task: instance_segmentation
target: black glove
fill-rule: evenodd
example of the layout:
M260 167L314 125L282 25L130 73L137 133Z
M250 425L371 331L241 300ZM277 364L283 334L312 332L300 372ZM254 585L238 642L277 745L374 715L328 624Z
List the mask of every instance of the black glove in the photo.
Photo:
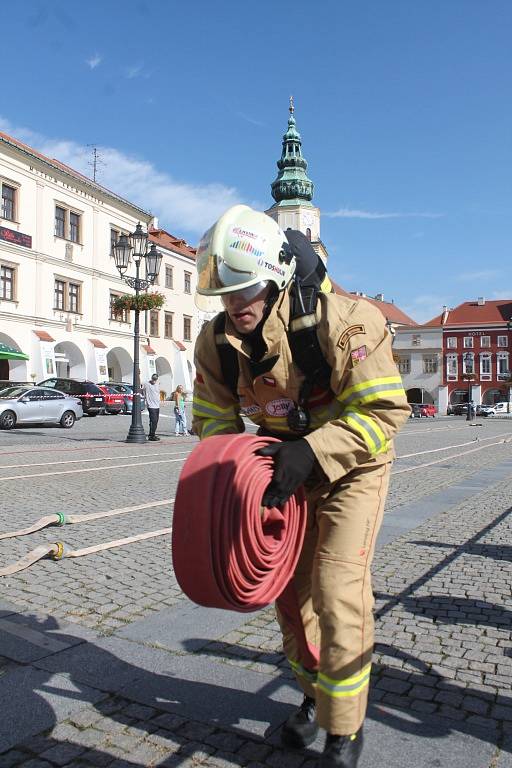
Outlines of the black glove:
M262 501L263 506L269 507L278 506L284 504L294 492L309 476L314 466L315 456L308 442L303 439L295 441L272 443L257 451L257 455L274 457L274 468L273 477L266 489Z

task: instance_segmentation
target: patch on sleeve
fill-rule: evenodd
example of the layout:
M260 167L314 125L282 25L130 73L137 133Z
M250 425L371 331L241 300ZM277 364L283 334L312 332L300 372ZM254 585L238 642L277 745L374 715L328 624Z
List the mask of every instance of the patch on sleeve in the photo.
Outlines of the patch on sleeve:
M343 331L338 340L337 346L344 350L348 342L351 337L357 334L365 334L365 330L364 325L360 324L350 326Z
M356 349L351 351L351 355L352 363L354 367L366 359L367 355L367 350L366 345L362 345L362 346Z
M204 384L204 380L203 376L200 373L196 373L196 381L201 384Z

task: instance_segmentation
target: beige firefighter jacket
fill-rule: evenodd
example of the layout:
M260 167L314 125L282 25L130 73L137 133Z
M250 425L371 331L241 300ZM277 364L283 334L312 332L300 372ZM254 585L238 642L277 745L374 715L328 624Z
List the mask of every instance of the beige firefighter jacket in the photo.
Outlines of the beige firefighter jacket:
M364 300L354 300L334 294L320 294L316 310L318 340L326 360L332 368L330 390L315 388L309 400L310 430L305 436L315 454L317 461L330 482L335 482L356 467L389 462L393 457L392 438L408 417L410 412L400 376L392 356L391 339L380 311ZM286 333L289 323L290 304L287 290L279 296L262 328L267 350L262 360L276 358L269 370L253 379L249 365L250 349L246 340L238 335L227 316L225 335L228 342L237 350L240 369L237 400L223 380L213 320L204 326L197 340L195 351L196 379L194 384L193 428L202 440L210 435L243 432L242 415L277 436L293 434L287 425L287 412L297 403L304 376L294 362Z

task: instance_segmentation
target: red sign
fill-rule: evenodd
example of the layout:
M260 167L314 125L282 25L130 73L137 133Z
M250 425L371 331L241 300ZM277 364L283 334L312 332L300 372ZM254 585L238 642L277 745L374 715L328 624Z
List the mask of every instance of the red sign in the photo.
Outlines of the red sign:
M0 226L0 239L9 242L29 248L33 247L32 246L32 236L4 227Z

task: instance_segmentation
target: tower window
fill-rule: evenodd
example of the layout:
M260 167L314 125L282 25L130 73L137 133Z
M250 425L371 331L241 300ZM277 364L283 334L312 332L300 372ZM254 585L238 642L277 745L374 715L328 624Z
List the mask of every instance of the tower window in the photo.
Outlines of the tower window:
M311 229L308 227L306 230L306 235L309 241L310 240L311 242Z

